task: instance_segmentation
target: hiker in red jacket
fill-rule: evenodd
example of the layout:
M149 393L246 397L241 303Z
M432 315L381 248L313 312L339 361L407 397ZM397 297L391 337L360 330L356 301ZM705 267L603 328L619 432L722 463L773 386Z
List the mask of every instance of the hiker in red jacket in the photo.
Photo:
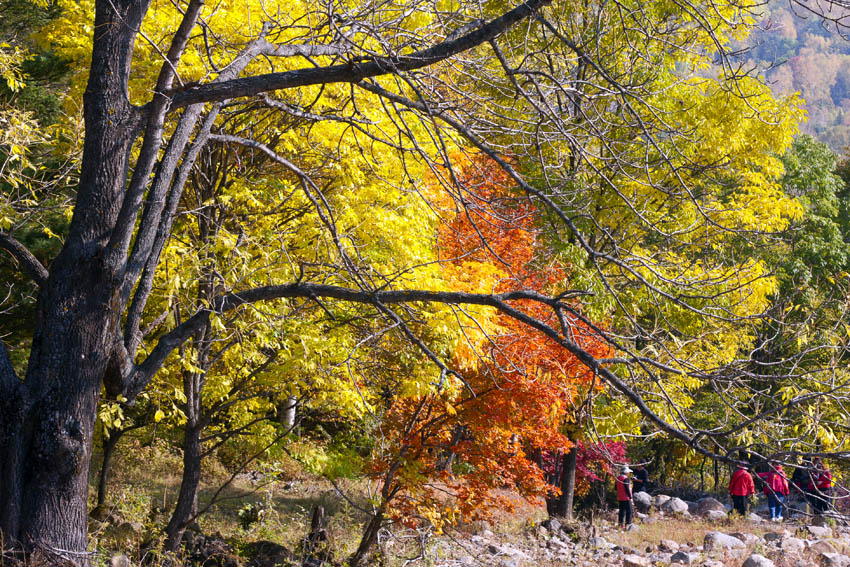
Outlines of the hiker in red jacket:
M618 516L618 523L620 527L624 528L632 523L632 495L631 480L628 476L632 471L627 465L623 465L620 471L620 475L616 477L615 482L619 507Z
M742 516L746 516L748 512L748 498L756 492L752 475L742 464L733 474L730 481L729 492L732 498L734 510L741 514Z
M789 488L788 481L781 464L776 464L770 471L757 474L765 483L764 488L764 492L767 498L772 521L782 522L782 512L784 501L789 493Z
M817 456L812 462L812 468L809 472L809 481L806 488L807 498L812 506L816 514L822 514L829 509L829 502L832 484L832 477L829 470Z

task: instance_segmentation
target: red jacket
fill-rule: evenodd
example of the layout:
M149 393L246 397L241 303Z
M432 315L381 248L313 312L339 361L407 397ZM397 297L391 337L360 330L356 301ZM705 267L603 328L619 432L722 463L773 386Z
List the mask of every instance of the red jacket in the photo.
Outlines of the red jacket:
M618 501L627 501L631 500L632 496L631 489L631 482L629 478L625 475L619 475L615 480Z
M734 496L748 496L755 493L755 488L753 479L750 473L746 470L742 468L738 468L733 474L730 482L729 489L730 494Z
M832 477L830 471L827 469L820 469L810 474L810 480L808 484L808 490L813 493L816 489L821 492L825 491L830 489L832 484Z
M777 467L777 471L771 471L763 473L758 473L758 476L765 481L764 492L765 495L776 494L786 496L789 494L789 490L788 481L781 467Z

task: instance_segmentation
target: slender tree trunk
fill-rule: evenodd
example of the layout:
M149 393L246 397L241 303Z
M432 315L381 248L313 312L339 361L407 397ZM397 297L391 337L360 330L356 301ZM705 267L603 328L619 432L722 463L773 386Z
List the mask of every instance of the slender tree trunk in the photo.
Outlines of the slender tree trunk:
M371 518L364 531L360 544L354 554L349 558L349 567L359 567L369 551L376 542L384 517L383 509L379 509Z
M290 431L294 429L296 418L297 397L291 396L286 398L281 416L281 424L288 428Z
M174 552L178 551L185 529L191 522L197 512L198 493L200 482L202 459L201 428L196 425L192 426L187 425L184 432L183 476L176 506L166 530L166 537L165 550Z
M573 512L577 458L577 447L575 445L563 456L563 467L561 477L561 495L558 502L557 514L569 520L573 519Z
M103 456L98 481L97 501L96 506L91 515L97 518L104 516L106 511L106 498L108 483L114 451L120 438L124 435L125 430L121 429L107 431L104 435L103 442Z

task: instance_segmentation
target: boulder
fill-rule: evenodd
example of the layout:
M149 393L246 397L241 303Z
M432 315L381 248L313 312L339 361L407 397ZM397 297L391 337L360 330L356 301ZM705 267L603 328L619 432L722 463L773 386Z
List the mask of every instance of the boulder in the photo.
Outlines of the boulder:
M808 549L814 552L819 553L833 553L837 552L834 546L825 540L816 540L808 543Z
M821 553L818 557L819 565L822 567L850 567L850 557L837 553Z
M293 555L286 547L271 541L265 540L261 540L247 544L245 549L250 560L247 567L273 567L289 565Z
M144 526L138 522L123 522L119 524L107 527L106 530L109 534L118 539L134 539L140 537L144 530Z
M704 518L712 522L716 522L724 520L728 518L728 514L724 511L718 510L710 510L704 514Z
M675 552L679 550L679 545L677 542L670 540L662 539L658 545L658 549L662 551Z
M541 526L552 532L557 533L561 528L561 523L558 519L554 518L549 518L541 523Z
M663 503L660 508L662 512L669 514L674 514L679 515L683 514L688 511L688 504L684 501L676 497L673 497Z
M725 549L742 549L746 547L743 541L735 537L719 532L709 532L705 535L703 547L707 551Z
M801 552L805 547L804 541L798 538L792 537L787 538L783 539L780 545L781 549L786 552L793 553Z
M656 508L660 508L664 503L671 499L671 497L667 495L662 494L658 494L653 497L653 504Z
M750 512L748 515L748 519L753 522L760 522L765 521L763 517L754 512Z
M832 530L826 526L810 525L803 527L801 531L805 534L809 534L818 538L828 538L833 536Z
M828 525L827 518L823 515L816 515L810 519L811 525L821 527L825 527Z
M696 503L696 514L703 516L707 516L710 511L715 511L722 512L726 517L726 507L719 501L712 497L706 497L699 499Z
M781 532L766 532L763 537L765 541L770 543L773 542L778 543L783 539L790 536L789 531L785 531Z
M670 562L674 564L691 565L699 558L698 554L680 551L673 554L670 559Z
M761 555L757 554L753 554L747 558L741 567L775 567L774 562L767 558Z
M109 567L133 567L129 559L126 555L122 554L112 556L110 560Z
M729 534L739 539L747 545L753 545L757 544L762 543L762 538L754 534L748 533L738 532Z
M603 538L598 536L590 539L588 543L589 543L590 547L600 549L611 549L615 546Z
M628 554L623 557L622 567L650 567L651 563L649 559L635 554Z
M642 491L638 491L633 496L633 500L635 508L639 513L643 513L645 514L650 512L653 502L653 498L647 493Z

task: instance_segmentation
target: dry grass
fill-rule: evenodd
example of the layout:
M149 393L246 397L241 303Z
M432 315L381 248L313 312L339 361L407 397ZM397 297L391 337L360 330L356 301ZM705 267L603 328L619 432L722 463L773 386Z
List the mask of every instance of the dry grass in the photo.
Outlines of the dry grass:
M769 531L775 531L777 526L757 524L736 516L720 522L710 522L694 517L690 518L664 517L648 523L638 523L635 531L622 531L612 527L610 542L641 550L650 546L655 547L664 539L691 546L702 545L706 533L712 531L719 531L729 534L738 532L749 533L760 536Z

